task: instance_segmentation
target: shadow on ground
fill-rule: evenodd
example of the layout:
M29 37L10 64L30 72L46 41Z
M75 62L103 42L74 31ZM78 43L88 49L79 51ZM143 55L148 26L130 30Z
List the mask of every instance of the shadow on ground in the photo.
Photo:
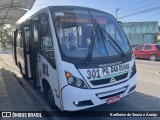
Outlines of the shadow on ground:
M11 49L7 48L9 49L5 48L0 48L0 54L12 54L12 49Z

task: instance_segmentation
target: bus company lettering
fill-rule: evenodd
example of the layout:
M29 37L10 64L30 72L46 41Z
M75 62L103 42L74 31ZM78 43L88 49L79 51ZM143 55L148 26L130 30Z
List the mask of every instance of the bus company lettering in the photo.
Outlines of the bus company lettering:
M123 65L119 65L119 71L122 71L130 69L129 66L129 64L121 64Z

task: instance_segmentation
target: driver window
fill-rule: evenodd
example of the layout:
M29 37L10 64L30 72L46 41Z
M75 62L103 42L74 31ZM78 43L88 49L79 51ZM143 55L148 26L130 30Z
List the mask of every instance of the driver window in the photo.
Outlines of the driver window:
M111 35L113 39L119 42L122 42L122 39L120 37L119 32L118 32L113 24L108 25L106 27L106 31Z
M40 23L40 32L41 48L41 53L51 64L51 65L55 66L55 58L53 46L53 43L51 35L50 27L48 19L48 15L46 14L44 14L39 17L40 21L39 19Z
M124 47L123 38L121 36L122 33L118 31L117 30L117 29L114 24L109 24L106 26L106 30L115 41L120 47ZM127 43L126 46L128 46Z
M68 28L65 28L64 30L64 34L65 38L63 39L65 39L65 43L68 51L77 49L78 45L77 47L77 31L76 27L72 27Z
M40 24L41 38L41 49L44 50L52 50L53 49L53 45L51 37L50 28L48 20L48 16L46 15L44 15L40 17Z

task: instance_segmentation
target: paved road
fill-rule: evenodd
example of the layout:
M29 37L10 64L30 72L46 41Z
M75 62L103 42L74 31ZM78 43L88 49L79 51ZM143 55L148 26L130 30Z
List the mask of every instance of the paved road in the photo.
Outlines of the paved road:
M89 111L160 111L160 61L156 62L154 62L147 60L136 60L137 69L138 73L138 81L136 90L134 93L118 102L110 105L103 105L96 107L88 109L86 110ZM15 66L14 67L13 62L11 58L12 56L9 54L0 54L0 58L1 62L0 66L9 69L14 73L20 77L19 72ZM27 93L31 86L32 85L28 85L28 83L24 82L24 85L23 87L24 87L25 88L26 92L33 101L35 103L34 101L37 101L37 98L34 98L34 94L38 93L39 99L40 99L39 103L43 103L44 101L42 96L39 92L35 91L29 90L29 92L34 92L31 94L32 93ZM100 118L75 118L81 120L82 119L91 119L100 120L98 119L106 120L106 118L107 117L102 117ZM138 120L149 119L149 120L156 119L160 119L160 118L130 118L131 120L134 119ZM109 120L123 120L127 119L126 120L129 118L107 118ZM67 118L55 118L58 119L66 119L64 120L76 119L74 118L69 118L65 117ZM46 105L45 103L44 106L41 106L42 108L44 107L45 110L50 110Z

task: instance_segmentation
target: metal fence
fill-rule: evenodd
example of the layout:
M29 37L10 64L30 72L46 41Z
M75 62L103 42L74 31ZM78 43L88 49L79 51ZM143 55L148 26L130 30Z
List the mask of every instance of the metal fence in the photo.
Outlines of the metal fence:
M140 44L155 43L159 42L157 41L158 29L158 22L125 22L127 23L122 23L122 27L124 31L125 32L128 39L132 47L133 47Z

